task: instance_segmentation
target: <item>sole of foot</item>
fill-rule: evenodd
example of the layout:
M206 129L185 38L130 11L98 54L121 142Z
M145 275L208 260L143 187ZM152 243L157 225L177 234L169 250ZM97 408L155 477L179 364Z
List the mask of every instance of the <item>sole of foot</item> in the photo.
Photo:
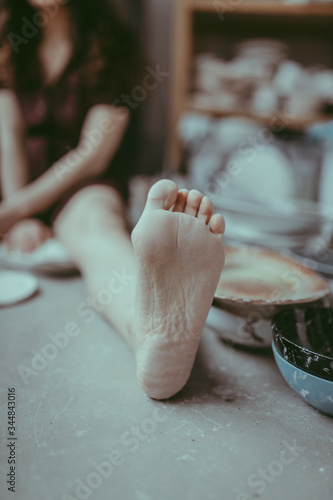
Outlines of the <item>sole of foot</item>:
M224 262L224 254L222 238L225 226L223 217L219 214L213 215L214 209L212 202L196 190L179 190L176 184L169 180L163 180L156 183L149 192L145 209L132 234L132 240L138 267L137 294L135 320L135 338L138 380L146 394L155 399L167 399L176 394L186 383L190 375L204 326L222 270Z

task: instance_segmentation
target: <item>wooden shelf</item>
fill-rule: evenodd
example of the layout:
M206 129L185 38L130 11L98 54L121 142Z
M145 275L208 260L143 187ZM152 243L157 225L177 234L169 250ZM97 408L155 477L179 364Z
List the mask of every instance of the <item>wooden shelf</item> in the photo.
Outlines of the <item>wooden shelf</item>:
M214 118L218 118L235 117L252 119L261 123L272 129L282 128L297 131L305 131L308 127L320 122L324 123L333 119L333 115L298 116L290 117L292 116L283 116L283 113L278 111L271 115L266 115L245 110L229 109L224 109L216 107L210 107L206 105L201 105L195 102L190 101L184 106L184 111L208 115Z
M210 14L225 23L223 28L213 35L225 39L229 36L228 27L235 38L244 39L244 22L254 27L254 34L245 37L255 37L258 30L255 26L269 25L268 21L274 21L275 29L281 25L281 36L274 33L273 38L284 39L286 25L290 30L293 25L295 30L290 32L294 38L308 39L310 32L314 26L313 38L317 40L323 40L323 32L327 51L332 50L333 32L329 27L333 22L333 2L311 2L303 4L286 2L278 0L178 0L175 3L175 17L173 25L173 46L171 100L169 123L168 146L165 161L167 168L178 170L182 153L182 145L177 133L179 120L185 111L193 111L217 117L237 116L254 119L268 127L275 128L281 127L297 131L303 131L313 124L332 120L333 116L309 116L289 117L283 122L279 116L267 116L254 113L249 111L227 110L200 105L191 101L190 90L190 79L195 48L195 26L197 21L196 17L205 19L206 14ZM210 35L211 25L203 23L203 28Z
M290 16L304 16L309 17L314 16L325 17L329 16L333 17L333 3L316 2L312 2L304 4L290 3L286 3L279 0L266 0L260 1L244 0L238 3L232 3L227 0L181 0L180 3L183 3L185 8L189 8L193 12L207 12L231 14L273 15Z

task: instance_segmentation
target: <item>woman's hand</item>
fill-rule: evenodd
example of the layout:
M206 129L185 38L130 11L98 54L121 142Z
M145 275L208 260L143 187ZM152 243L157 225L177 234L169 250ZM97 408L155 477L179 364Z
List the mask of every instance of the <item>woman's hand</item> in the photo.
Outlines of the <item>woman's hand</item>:
M16 250L25 253L30 253L34 251L48 239L52 236L51 229L37 219L25 219L19 222L18 222L10 229L5 238L5 243L9 251Z

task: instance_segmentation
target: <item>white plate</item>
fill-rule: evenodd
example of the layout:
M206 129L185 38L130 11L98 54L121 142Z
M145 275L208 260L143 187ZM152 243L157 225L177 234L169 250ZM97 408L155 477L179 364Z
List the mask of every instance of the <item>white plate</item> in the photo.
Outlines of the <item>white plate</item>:
M57 239L53 238L47 241L33 252L31 253L24 253L12 251L8 252L4 244L0 245L0 264L4 267L11 269L18 269L56 275L59 274L73 274L77 269L73 261L64 247Z
M6 306L15 304L24 300L32 296L38 289L38 282L36 278L32 275L27 273L8 271L0 271L0 306Z

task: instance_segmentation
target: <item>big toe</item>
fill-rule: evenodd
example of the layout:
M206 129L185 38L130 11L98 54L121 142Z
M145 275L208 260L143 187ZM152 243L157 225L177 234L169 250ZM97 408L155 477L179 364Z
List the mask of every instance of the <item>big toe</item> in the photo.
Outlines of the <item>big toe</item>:
M155 183L149 191L145 209L152 210L160 209L169 210L175 203L177 199L178 193L178 187L173 181L164 179L166 180L161 180Z

